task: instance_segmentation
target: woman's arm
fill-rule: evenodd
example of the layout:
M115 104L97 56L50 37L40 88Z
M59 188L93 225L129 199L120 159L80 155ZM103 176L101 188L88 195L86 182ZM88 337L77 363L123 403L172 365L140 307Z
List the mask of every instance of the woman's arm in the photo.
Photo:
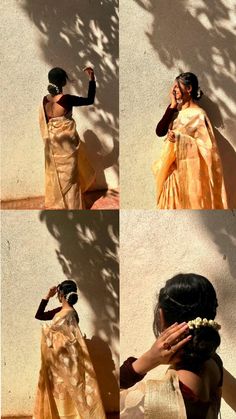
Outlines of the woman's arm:
M177 112L176 108L172 108L170 104L166 109L165 113L162 118L159 122L156 127L156 135L160 137L165 136L167 133L171 122L175 113L176 112Z
M49 299L55 295L57 291L57 287L52 287L49 291L45 299L42 299L35 316L36 319L41 320L52 320L55 314L61 310L61 307L57 307L56 309L50 310L45 312L45 309L48 303Z
M170 104L167 108L162 118L157 125L156 130L156 135L161 137L166 135L168 131L169 127L175 113L176 111L177 113L177 106L178 106L176 98L174 86L172 86L172 88L170 92Z
M37 311L35 315L35 318L39 320L52 320L55 314L61 310L61 307L55 308L57 309L50 310L45 312L45 309L48 303L48 300L44 299L42 299Z
M84 70L85 74L86 72L89 78L89 84L87 97L73 96L71 94L70 99L72 102L71 101L71 106L85 106L92 105L94 102L96 90L96 85L94 71L91 67L86 67Z
M179 357L179 350L191 339L191 335L186 336L186 332L188 332L188 326L186 323L178 324L175 323L166 329L156 340L150 349L137 359L132 357L128 358L121 367L120 372L120 384L121 388L129 388L139 381L145 376L147 372L161 364L169 364L175 362Z

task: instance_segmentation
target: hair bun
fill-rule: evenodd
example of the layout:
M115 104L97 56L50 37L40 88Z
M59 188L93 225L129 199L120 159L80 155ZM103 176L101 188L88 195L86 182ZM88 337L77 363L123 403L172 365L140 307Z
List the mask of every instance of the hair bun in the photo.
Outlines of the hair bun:
M65 298L69 305L73 306L78 300L78 296L77 292L69 292L65 297Z
M59 87L54 84L50 83L47 88L48 92L53 96L55 96L60 93L60 91Z
M217 330L210 326L202 326L198 328L190 329L190 334L192 335L192 339L183 347L183 352L182 359L181 363L186 367L193 371L200 371L201 367L215 352L217 348L220 344L220 336Z

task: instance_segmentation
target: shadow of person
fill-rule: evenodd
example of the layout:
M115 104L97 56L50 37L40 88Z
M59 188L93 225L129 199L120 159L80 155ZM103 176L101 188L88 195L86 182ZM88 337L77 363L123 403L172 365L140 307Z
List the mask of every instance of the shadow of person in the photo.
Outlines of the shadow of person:
M98 189L99 187L104 190L104 185L107 187L104 170L106 166L104 164L104 151L101 142L95 133L91 130L86 130L83 135L85 145L89 160L90 160L93 167L96 173L96 183Z
M219 106L214 102L207 96L203 95L200 104L206 111L212 124L215 136L218 146L222 164L225 185L227 197L228 207L232 209L236 208L236 173L235 169L236 165L236 152L233 147L230 143L221 133L218 128L222 128L224 126L224 122L222 116Z
M222 395L226 403L236 412L236 400L235 396L236 392L236 378L231 375L224 367L223 370L223 382Z
M84 132L83 136L87 152L93 166L96 172L96 181L97 185L99 185L104 188L104 184L106 184L104 171L105 169L113 166L115 171L118 172L118 162L117 164L119 152L118 142L115 137L113 137L111 146L109 143L109 149L105 150L100 140L97 136L92 130L89 129Z
M115 364L112 358L112 353L107 343L97 336L94 336L90 339L85 337L85 341L94 367L97 378L100 391L103 403L106 403L106 411L119 411L119 387L117 379L115 376Z

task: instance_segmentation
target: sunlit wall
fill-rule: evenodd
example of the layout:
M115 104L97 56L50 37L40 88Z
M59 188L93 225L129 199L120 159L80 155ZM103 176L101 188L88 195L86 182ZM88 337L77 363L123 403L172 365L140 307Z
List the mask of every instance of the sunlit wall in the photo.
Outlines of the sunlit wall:
M154 342L154 335L152 329L153 311L156 300L156 294L164 284L167 279L180 272L194 272L206 276L215 286L219 304L217 318L222 327L221 332L221 345L218 352L222 359L224 366L234 378L234 390L231 385L232 395L236 390L236 360L235 349L236 341L235 330L236 314L235 310L236 292L236 221L235 214L229 211L187 211L122 211L120 223L120 281L121 285L120 308L120 349L121 363L129 356L139 356L147 350ZM231 408L223 401L222 406L222 418L231 419L234 414ZM147 375L147 379L163 376L166 367L158 367ZM234 396L234 405L236 410L235 400Z
M43 96L47 94L47 74L51 67L60 66L67 71L71 81L64 92L87 96L88 79L82 70L87 65L94 66L97 83L97 93L94 105L75 109L74 115L81 140L85 142L89 158L96 171L96 182L92 189L116 188L118 183L118 111L118 12L117 8L118 0L89 2L85 0L58 1L44 0L39 2L32 0L2 0L1 5L1 47L3 59L1 70L2 93L1 102L2 144L2 199L13 199L40 196L44 195L44 164L43 145L38 126L38 112Z
M86 212L49 211L41 213L37 211L22 211L18 212L4 211L2 215L2 342L2 415L32 415L40 365L40 347L42 322L34 318L38 306L42 298L46 296L49 288L68 278L75 279L79 288L79 300L75 307L79 315L82 334L86 336L86 340L96 371L104 404L107 411L118 410L118 394L117 373L119 353L118 292L119 288L117 251L118 245L118 212L107 211L103 213L99 211L91 215ZM58 301L55 296L49 303L50 308L58 307Z
M230 208L236 208L236 168L236 92L235 85L236 81L235 22L235 0L220 0L216 1L192 0L120 0L120 108L121 120L120 124L122 208L151 209L156 207L155 194L155 184L152 172L152 164L159 157L163 139L158 138L155 133L156 124L161 118L169 102L169 94L175 77L183 71L191 71L197 74L204 96L200 104L207 112L214 127L221 155Z

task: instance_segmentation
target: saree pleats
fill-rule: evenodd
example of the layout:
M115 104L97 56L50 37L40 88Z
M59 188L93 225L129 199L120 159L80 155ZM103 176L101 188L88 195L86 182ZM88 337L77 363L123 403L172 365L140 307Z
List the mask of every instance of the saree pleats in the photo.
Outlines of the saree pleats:
M76 124L70 113L65 116L50 119L47 123L43 106L40 107L40 128L45 147L45 207L49 209L83 209L82 193L89 189L95 178L95 173L87 158L84 145L79 139L76 129Z
M41 350L41 366L33 419L105 419L105 415L101 400L95 373L86 345L79 328L73 311L68 311L62 315L61 312L55 316L51 325L43 328Z
M178 116L173 122L170 128L175 132L176 143L173 143L166 139L163 148L160 159L153 166L153 171L156 178L157 196L157 207L160 209L223 209L227 208L227 203L222 171L221 163L213 131L209 120L204 111L200 108L189 108L179 112Z

